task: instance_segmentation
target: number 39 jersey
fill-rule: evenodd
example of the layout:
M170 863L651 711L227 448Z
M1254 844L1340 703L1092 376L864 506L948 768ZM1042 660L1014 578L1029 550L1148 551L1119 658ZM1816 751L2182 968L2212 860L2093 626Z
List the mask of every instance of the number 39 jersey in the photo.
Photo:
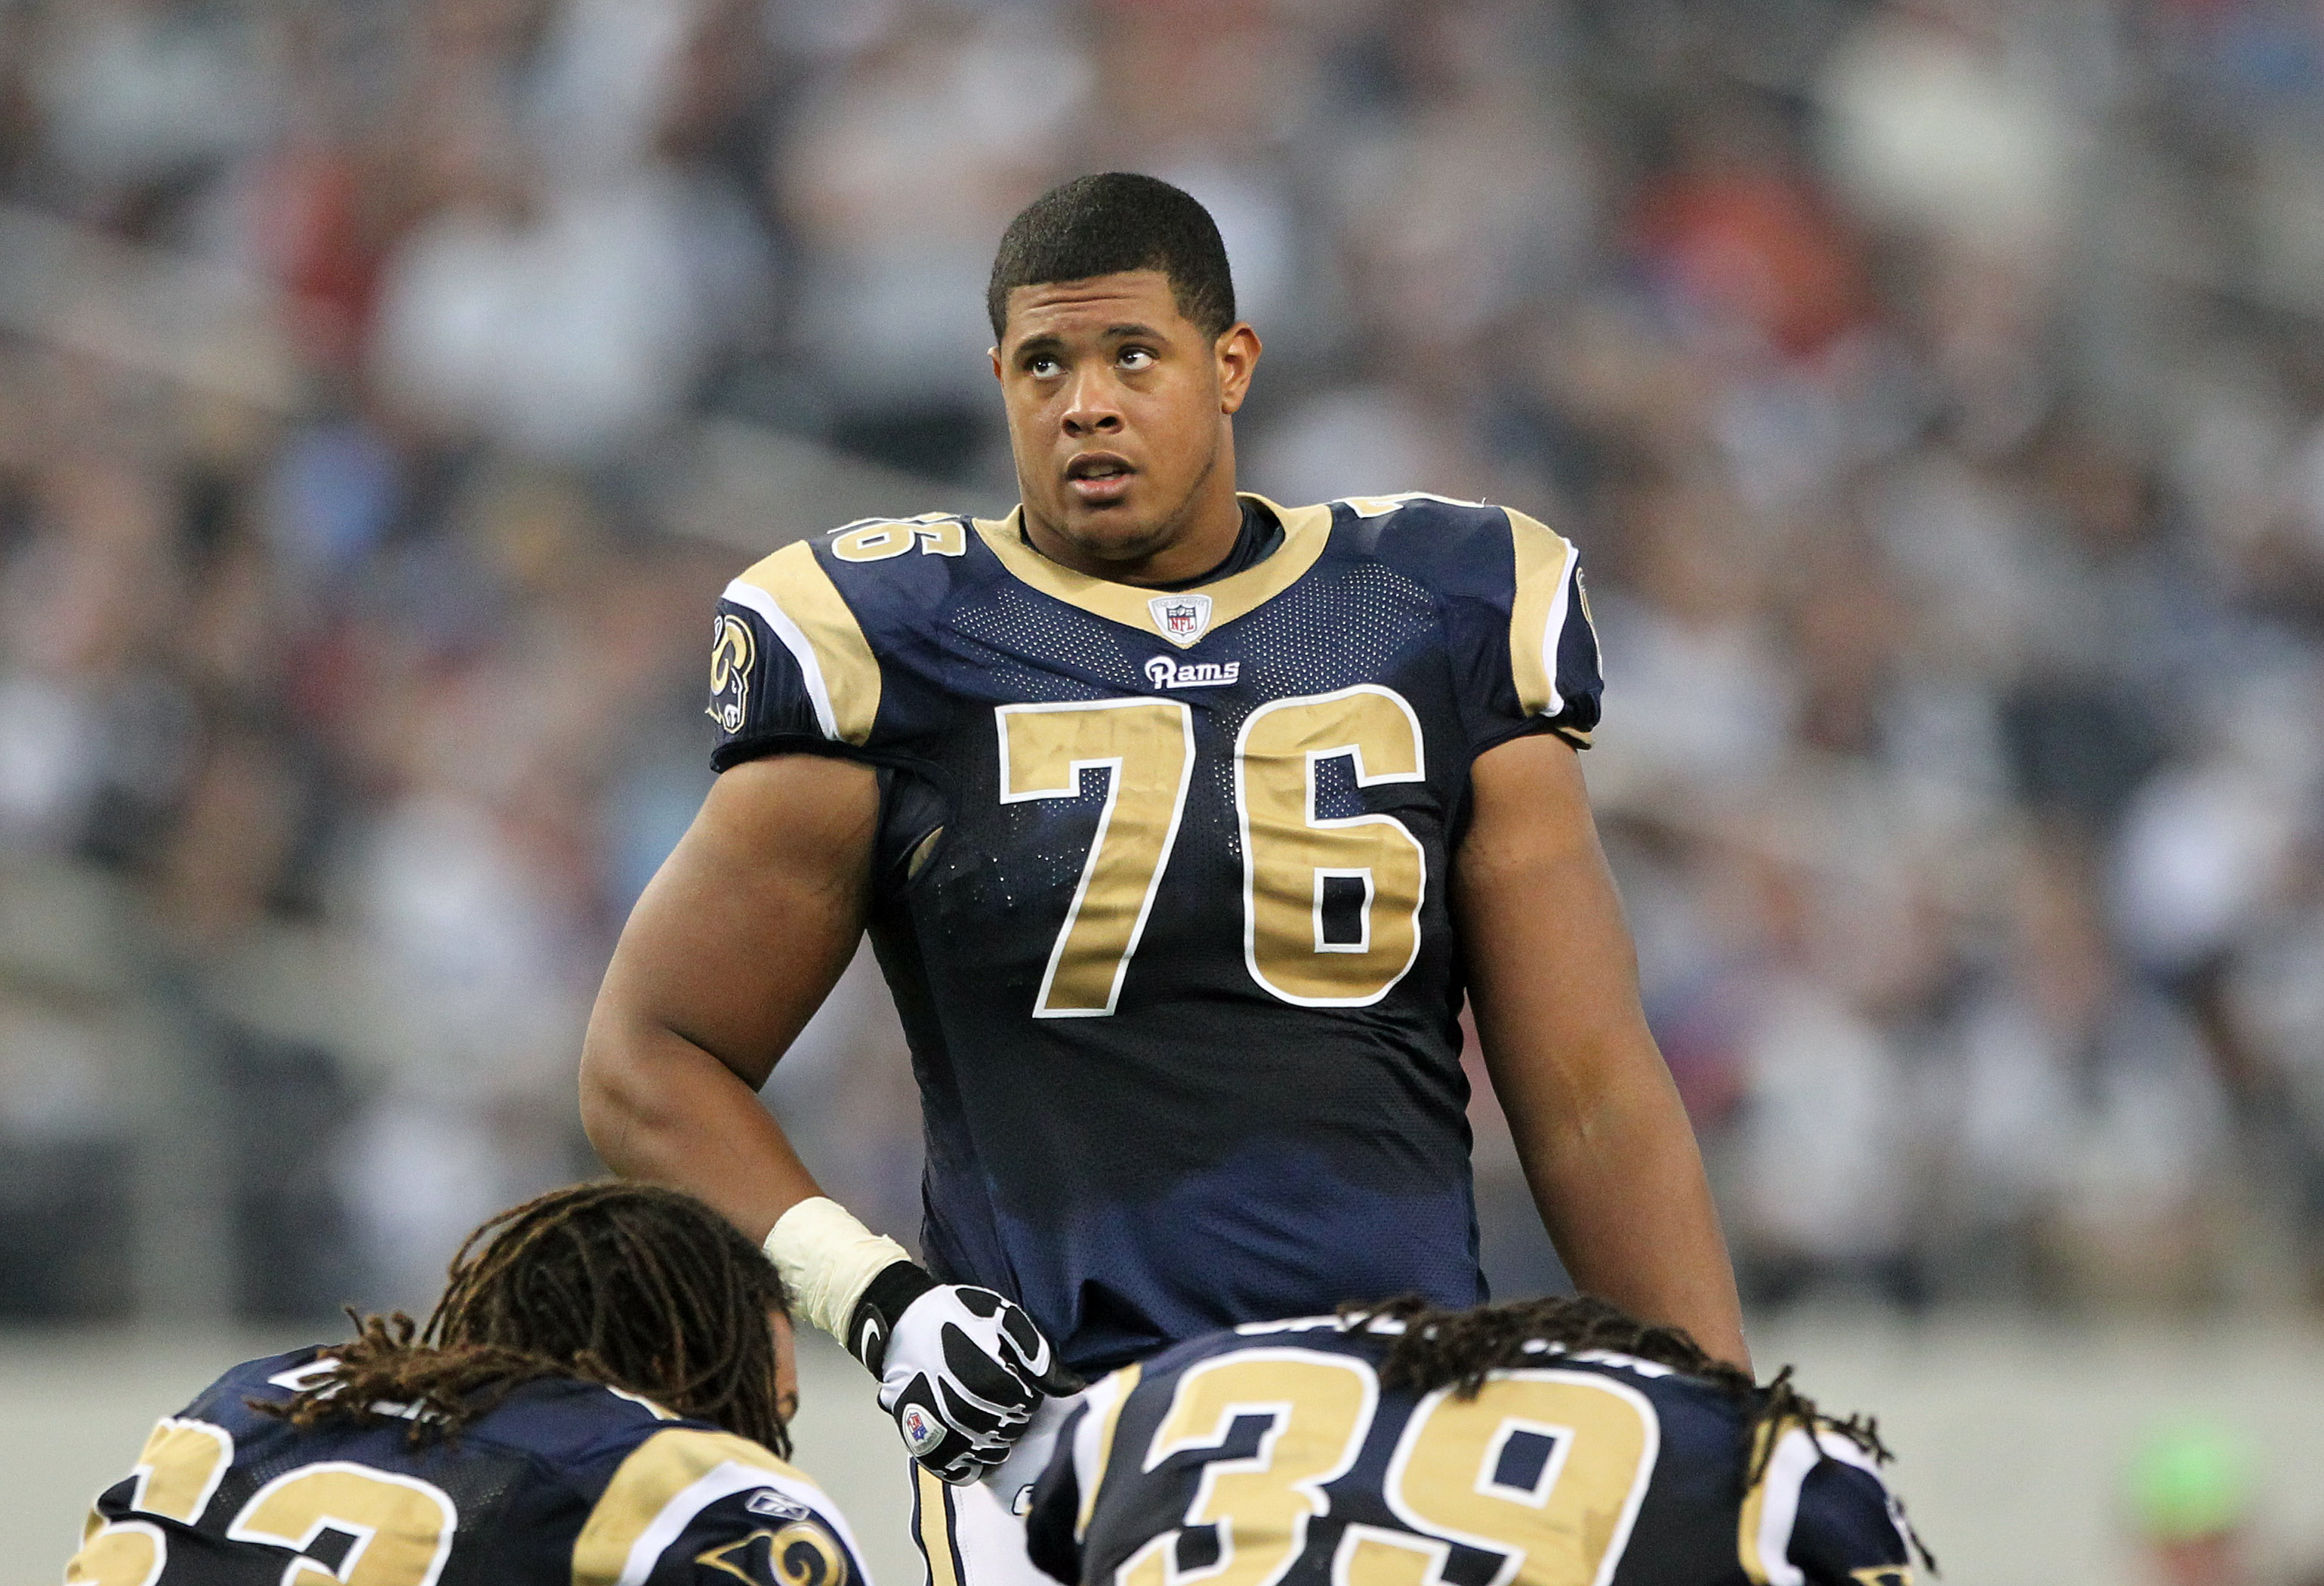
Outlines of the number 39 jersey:
M868 1586L844 1521L815 1483L759 1444L591 1382L546 1378L520 1386L452 1436L412 1443L405 1418L296 1428L252 1403L285 1403L328 1360L327 1350L310 1349L236 1366L180 1414L159 1421L130 1473L100 1495L64 1582L76 1586Z
M1018 519L869 521L782 549L730 584L715 621L711 711L721 733L715 765L798 750L854 756L881 766L883 798L872 936L914 1053L927 1140L924 1249L939 1274L1015 1296L1085 1374L1223 1325L1413 1291L1453 1307L1480 1300L1458 1019L1464 987L1446 899L1475 756L1513 735L1545 729L1583 745L1599 715L1600 667L1571 546L1522 513L1412 494L1288 509L1246 496L1281 525L1272 555L1201 588L1163 593L1074 574L1030 549Z
M1711 1383L1619 1353L1542 1351L1537 1367L1491 1371L1475 1397L1385 1388L1377 1371L1393 1340L1323 1317L1250 1326L1190 1342L1099 1382L1063 1426L1028 1514L1028 1553L1060 1581L1106 1586L1161 1586L1197 1577L1218 1586L1912 1586L1908 1528L1869 1452L1831 1425L1753 1425L1753 1407Z

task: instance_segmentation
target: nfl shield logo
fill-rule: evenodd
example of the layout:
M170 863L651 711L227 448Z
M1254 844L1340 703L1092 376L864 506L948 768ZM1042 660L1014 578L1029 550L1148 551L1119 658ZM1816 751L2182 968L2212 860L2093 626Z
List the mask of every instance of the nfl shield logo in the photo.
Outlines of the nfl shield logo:
M1149 600L1149 607L1157 628L1166 638L1181 646L1190 645L1199 639L1211 622L1212 598L1206 595L1188 593L1160 595Z

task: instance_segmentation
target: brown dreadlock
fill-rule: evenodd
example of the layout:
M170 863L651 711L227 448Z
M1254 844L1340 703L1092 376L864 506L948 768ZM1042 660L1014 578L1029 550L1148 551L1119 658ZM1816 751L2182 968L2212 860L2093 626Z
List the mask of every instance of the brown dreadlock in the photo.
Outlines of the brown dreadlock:
M1572 1353L1600 1349L1667 1367L1718 1388L1752 1413L1748 1431L1753 1451L1745 1476L1746 1487L1759 1481L1778 1442L1789 1427L1837 1431L1884 1465L1894 1457L1879 1439L1876 1419L1855 1415L1843 1422L1825 1415L1794 1386L1788 1364L1764 1388L1742 1369L1707 1354L1683 1329L1644 1323L1596 1296L1549 1297L1462 1311L1441 1310L1415 1294L1374 1305L1345 1305L1341 1310L1343 1331L1355 1332L1379 1319L1404 1324L1379 1368L1383 1387L1421 1394L1449 1387L1462 1399L1474 1398L1494 1369L1543 1365L1553 1351ZM1932 1573L1937 1563L1915 1533L1911 1539Z
M451 1263L447 1288L422 1329L403 1313L355 1318L357 1337L334 1352L337 1364L285 1404L253 1403L304 1428L336 1420L375 1420L381 1401L409 1408L412 1439L453 1434L521 1384L547 1377L579 1378L641 1395L679 1415L707 1420L788 1456L787 1408L778 1398L777 1357L769 1313L789 1314L779 1277L756 1246L703 1203L674 1191L625 1182L596 1182L557 1190L496 1215L468 1236Z

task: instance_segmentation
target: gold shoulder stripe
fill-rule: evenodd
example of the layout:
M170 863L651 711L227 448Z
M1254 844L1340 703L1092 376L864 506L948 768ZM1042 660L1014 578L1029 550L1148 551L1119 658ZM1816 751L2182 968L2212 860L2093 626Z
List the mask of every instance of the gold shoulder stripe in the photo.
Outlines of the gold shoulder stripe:
M1766 1448L1768 1442L1782 1428L1765 1421L1755 1427L1746 1467L1761 1471L1760 1479L1750 1485L1740 1508L1737 1537L1738 1560L1750 1586L1769 1586L1769 1578L1761 1560L1759 1539L1767 1499Z
M773 1486L789 1494L819 1492L809 1479L756 1443L730 1434L677 1426L654 1432L625 1458L600 1497L576 1541L572 1554L574 1586L635 1586L646 1579L661 1553L702 1508L733 1493Z
M1737 1541L1738 1559L1750 1586L1803 1586L1806 1576L1789 1558L1789 1549L1804 1480L1826 1454L1812 1426L1800 1420L1790 1417L1756 1426L1748 1459L1762 1473L1747 1492L1738 1515Z
M1090 613L1185 648L1256 609L1291 586L1315 564L1329 539L1332 513L1329 503L1287 509L1251 493L1240 493L1271 511L1283 527L1284 541L1273 554L1257 565L1199 589L1212 602L1211 619L1200 632L1180 639L1158 628L1152 604L1158 591L1086 576L1056 563L1024 542L1021 533L1022 506L1001 521L974 520L980 536L1011 574L1028 586Z
M1515 588L1510 623L1510 650L1514 679L1522 708L1529 715L1555 715L1564 705L1556 688L1556 648L1565 622L1575 552L1567 540L1525 513L1505 509L1513 540Z
M882 691L879 664L853 613L804 540L784 548L753 566L727 586L726 598L749 607L764 619L799 665L824 733L832 740L861 745L869 741Z
M1085 1535L1098 1495L1109 1469L1116 1433L1122 1409L1140 1379L1141 1364L1133 1362L1106 1379L1112 1397L1099 1411L1093 1458L1084 1477L1075 1529L1077 1538Z

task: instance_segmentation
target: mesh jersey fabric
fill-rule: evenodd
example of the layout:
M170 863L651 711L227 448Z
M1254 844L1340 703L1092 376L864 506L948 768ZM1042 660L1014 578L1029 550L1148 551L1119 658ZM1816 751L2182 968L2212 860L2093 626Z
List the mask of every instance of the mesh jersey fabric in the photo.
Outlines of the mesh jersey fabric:
M1415 1290L1450 1306L1480 1300L1458 1018L1465 989L1445 899L1474 756L1514 734L1549 730L1583 745L1599 715L1599 659L1571 546L1522 513L1410 495L1270 511L1285 529L1271 557L1198 590L1163 594L1070 575L1022 545L1016 518L991 524L940 516L855 525L779 552L732 584L717 612L711 710L721 732L714 765L798 750L849 754L880 765L884 790L873 940L913 1049L927 1140L924 1248L938 1274L1016 1297L1085 1374L1225 1324Z
M1439 1580L1450 1586L1559 1586L1598 1580L1607 1586L1911 1586L1908 1527L1871 1454L1833 1427L1786 1426L1753 1481L1757 1437L1746 1406L1717 1385L1618 1353L1545 1351L1526 1369L1492 1373L1478 1399L1383 1387L1375 1371L1394 1341L1319 1317L1227 1332L1187 1342L1097 1385L1065 1427L1030 1501L1028 1545L1036 1563L1062 1581L1156 1582L1226 1557L1286 1586ZM1286 1501L1274 1501L1269 1485L1296 1476L1307 1483Z
M772 1586L861 1586L865 1577L844 1519L807 1477L757 1444L590 1382L549 1378L521 1385L450 1438L411 1443L405 1418L298 1430L250 1402L286 1403L328 1349L310 1348L237 1366L154 1431L134 1471L100 1494L69 1581L146 1580L157 1586L280 1586L302 1555L318 1563L300 1581L346 1572L355 1547L366 1551L361 1578L461 1586L691 1586L738 1581Z

